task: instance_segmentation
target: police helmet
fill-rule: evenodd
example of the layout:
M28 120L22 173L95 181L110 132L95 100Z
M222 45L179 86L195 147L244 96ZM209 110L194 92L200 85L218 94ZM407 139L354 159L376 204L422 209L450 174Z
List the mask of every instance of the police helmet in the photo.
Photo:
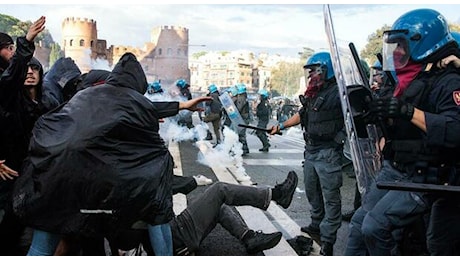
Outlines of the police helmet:
M269 96L269 92L267 90L263 89L262 89L258 91L258 94L262 96L264 98L268 98Z
M177 87L184 88L188 85L186 81L183 79L179 79L178 81L177 79L176 85Z
M454 39L458 44L460 47L460 32L452 31L451 33Z
M214 93L218 91L218 89L216 85L214 84L212 84L208 86L208 89L210 93Z
M237 96L238 94L238 90L237 86L231 86L233 87L229 87L231 88L229 89L232 96Z
M152 83L149 83L148 90L149 88L150 92L156 93L161 92L162 92L162 87L160 82L156 81Z
M325 77L326 81L331 79L335 76L333 70L331 57L329 53L327 52L319 52L314 54L309 58L304 66L304 69L310 69L315 66L319 66L321 68L322 72L322 73L326 73Z
M241 94L246 93L246 85L243 83L239 83L235 86L237 87L237 94Z
M449 43L455 41L449 30L447 21L444 16L437 11L430 9L417 9L408 12L399 17L392 26L391 30L384 32L384 55L387 57L393 56L393 51L399 48L404 48L404 55L395 53L394 58L389 60L394 60L394 68L401 68L405 66L410 58L416 62L423 61L431 56L440 49ZM384 70L386 66L384 61ZM385 59L383 60L386 61L390 59Z

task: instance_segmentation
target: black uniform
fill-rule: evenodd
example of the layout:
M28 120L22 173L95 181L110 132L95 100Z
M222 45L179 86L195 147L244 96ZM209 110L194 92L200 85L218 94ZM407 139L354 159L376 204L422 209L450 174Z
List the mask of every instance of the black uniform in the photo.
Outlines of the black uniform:
M266 129L267 125L269 121L271 111L269 103L267 98L261 96L261 100L257 107L256 114L258 119L258 123L257 125L258 127ZM257 130L256 133L257 137L259 138L263 145L263 147L259 150L262 151L268 151L268 150L270 146L266 131Z

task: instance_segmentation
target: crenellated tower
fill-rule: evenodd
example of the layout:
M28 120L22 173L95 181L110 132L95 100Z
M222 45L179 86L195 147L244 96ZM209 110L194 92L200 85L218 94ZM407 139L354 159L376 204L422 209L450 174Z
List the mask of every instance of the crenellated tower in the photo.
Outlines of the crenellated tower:
M157 26L151 32L151 44L153 49L150 51L146 58L152 61L152 66L149 66L150 69L146 70L146 74L148 78L160 79L166 85L174 83L177 79L182 78L189 82L190 80L190 71L188 67L189 34L188 28L173 26Z
M79 67L82 72L88 72L91 68L91 59L95 60L98 55L97 46L98 41L96 20L86 18L70 17L63 20L62 25L62 48L64 51L66 57L71 57Z

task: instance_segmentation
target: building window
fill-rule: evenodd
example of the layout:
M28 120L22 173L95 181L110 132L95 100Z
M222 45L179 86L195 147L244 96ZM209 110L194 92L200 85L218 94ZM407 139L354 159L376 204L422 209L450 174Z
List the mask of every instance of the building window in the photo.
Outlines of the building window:
M73 46L73 39L71 39L69 43L69 46Z
M181 51L180 47L178 50L177 48L177 56L180 56L181 52Z
M94 45L94 41L92 39L90 42L90 47L93 47Z
M162 49L160 48L158 52L159 55L162 55Z
M168 48L167 50L167 54L168 56L172 55L172 51L173 53L172 48Z
M84 45L84 41L85 40L81 39L79 45L79 46L83 47Z

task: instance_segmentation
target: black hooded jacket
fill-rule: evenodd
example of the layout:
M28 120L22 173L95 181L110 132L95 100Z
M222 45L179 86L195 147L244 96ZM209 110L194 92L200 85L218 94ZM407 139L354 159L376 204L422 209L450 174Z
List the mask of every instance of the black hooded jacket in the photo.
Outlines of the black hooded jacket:
M27 89L25 89L24 84L26 78L29 61L34 62L38 62L38 60L31 61L35 48L34 44L26 40L25 37L17 37L17 49L15 54L10 61L9 65L6 70L2 73L0 80L0 159L6 161L6 165L18 172L22 163L25 158L33 125L38 117L42 113L38 104L33 102L30 98ZM0 180L0 209L4 208L15 179L11 180ZM41 92L41 84L37 91Z
M159 133L159 119L178 114L178 102L153 103L143 96L147 88L147 81L141 66L133 54L129 53L123 55L107 79L105 84L85 89L79 92L67 103L46 114L39 119L33 131L29 154L13 191L13 207L15 212L26 224L39 229L55 233L68 234L106 234L119 228L129 228L135 221L142 220L152 224L166 224L174 215L172 208L172 186L173 164L172 158Z

